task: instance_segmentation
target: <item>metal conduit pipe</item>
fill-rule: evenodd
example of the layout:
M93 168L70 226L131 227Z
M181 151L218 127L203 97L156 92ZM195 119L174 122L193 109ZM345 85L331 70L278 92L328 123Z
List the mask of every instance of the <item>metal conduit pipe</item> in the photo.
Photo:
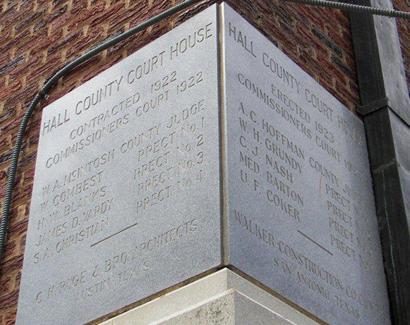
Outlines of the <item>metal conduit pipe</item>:
M319 6L321 7L338 9L351 12L356 12L373 15L377 15L389 17L393 18L397 18L410 19L410 12L399 11L387 8L379 8L367 6L351 4L342 2L323 0L285 0L285 1L298 3L315 6Z
M134 27L123 33L108 39L102 43L66 65L55 73L45 84L39 92L35 95L21 121L16 138L16 142L13 151L11 161L11 165L8 172L8 178L6 186L2 215L0 222L0 264L4 252L12 199L13 189L15 181L19 155L21 150L24 134L29 120L34 110L37 105L57 83L60 78L69 73L77 67L102 51L149 27L174 14L204 0L187 0L174 6ZM285 0L285 1L338 9L356 12L361 12L367 14L410 19L410 13L386 9L363 6L331 1L321 0Z

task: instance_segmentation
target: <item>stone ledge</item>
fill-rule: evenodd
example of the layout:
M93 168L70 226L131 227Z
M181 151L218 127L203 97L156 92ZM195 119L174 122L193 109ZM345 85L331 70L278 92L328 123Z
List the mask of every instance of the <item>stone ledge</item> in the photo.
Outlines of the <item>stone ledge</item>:
M287 325L292 324L313 325L318 323L282 301L230 270L225 268L185 286L175 290L102 323L100 325L134 325L155 324L160 325L183 324L273 324Z

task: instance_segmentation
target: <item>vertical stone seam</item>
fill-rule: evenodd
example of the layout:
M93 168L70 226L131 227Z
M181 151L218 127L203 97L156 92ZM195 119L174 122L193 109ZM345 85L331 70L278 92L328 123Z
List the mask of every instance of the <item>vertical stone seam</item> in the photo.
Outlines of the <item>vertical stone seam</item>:
M19 14L15 9L16 2L8 0L0 0L0 11L2 15L0 22L4 50L8 53L13 46L17 46L17 56L31 48L30 61L26 66L20 65L6 67L0 79L0 114L2 133L0 130L0 166L0 184L4 184L4 172L9 160L16 130L14 119L22 116L25 106L43 82L60 63L61 53L55 53L63 47L67 49L67 57L72 58L74 54L79 55L85 52L85 47L97 45L100 31L97 29L101 22L128 21L133 25L148 15L153 9L147 7L148 0L143 0L143 6L138 5L140 0L123 0L123 8L118 1L112 0L110 8L106 11L102 6L102 1L89 0L77 1L70 0L56 1L51 15L47 14L48 5L42 5L43 1L37 0L21 5ZM274 6L280 6L272 15L271 2L267 0L252 1L228 1L252 21L259 21L256 25L274 40L286 46L290 39L299 44L301 39L323 43L322 39L318 41L309 31L303 30L298 37L286 27L291 20L286 18L297 11L300 15L294 18L299 21L303 15L303 21L315 21L318 27L322 25L321 21L329 19L303 5L289 11L282 3L275 1ZM7 251L8 261L4 264L8 274L0 279L5 291L10 292L8 278L18 281L23 251L20 247L24 242L25 231L13 229L8 240L20 243L18 247L11 243ZM25 153L21 158L25 172L16 194L15 208L30 201L34 170L34 157ZM73 74L60 90L56 89L51 93L49 102L64 95L74 82L77 87L101 66L97 59L95 64L87 64ZM7 296L0 292L0 306L3 302L4 308L0 314L0 323L13 323L18 288ZM33 127L27 134L27 152L32 152L37 146L36 127L40 122L40 116L38 112L33 121ZM68 23L70 33L80 33L64 44L60 44L61 23ZM331 20L343 27L345 37L349 37L343 16L329 10ZM350 107L354 106L352 94L339 87L339 97L350 103ZM310 71L315 71L319 65L306 62L302 59L299 64ZM350 53L343 39L334 40L344 53ZM137 49L136 45L141 41L137 39L126 46L130 54ZM26 90L20 86L23 79L15 79L22 74L26 75ZM52 24L51 37L47 39L46 34L48 24ZM58 8L67 4L67 14L59 13ZM144 43L150 40L150 36L145 33L140 37ZM165 1L157 0L149 0L152 3L161 5ZM8 61L3 54L2 65L7 65ZM20 18L29 16L33 18L25 20ZM339 71L339 64L332 64ZM158 30L165 30L164 26L159 26ZM188 14L179 16L184 20ZM25 223L29 217L26 211ZM4 198L0 192L0 202ZM106 59L111 60L111 53ZM175 3L182 0L171 0ZM13 222L14 226L17 222L17 218ZM345 56L351 61L350 55ZM272 19L278 22L274 25ZM349 65L343 71L348 71ZM302 54L303 58L310 57ZM103 66L108 66L107 61Z
M226 146L227 142L226 134L225 97L225 62L224 58L225 54L224 45L224 26L223 22L224 18L223 6L217 3L217 63L218 83L219 129L220 175L220 202L221 210L220 208L221 228L221 256L223 265L227 265L229 262L229 249L228 245L229 241L228 222L228 202L227 195L228 191L227 186L227 163L226 159L227 154L227 150Z

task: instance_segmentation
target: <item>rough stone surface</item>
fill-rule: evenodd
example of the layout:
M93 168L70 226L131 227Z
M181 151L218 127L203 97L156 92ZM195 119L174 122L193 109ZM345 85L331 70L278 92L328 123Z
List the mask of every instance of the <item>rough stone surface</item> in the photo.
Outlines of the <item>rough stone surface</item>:
M194 17L51 104L43 110L29 223L17 317L17 324L81 324L95 319L218 266L221 262L219 147L217 49L217 6L213 5Z
M235 299L237 296L234 292L225 294L221 297L217 297L208 302L206 302L200 306L190 309L192 310L185 311L178 315L172 315L166 320L161 320L152 324L160 325L187 325L191 324L202 325L214 325L221 324L232 325L236 324L235 319Z
M226 123L226 174L228 259L229 263L260 281L272 289L330 324L388 324L390 320L389 308L367 150L363 123L238 15L227 6L224 9L224 51Z
M387 324L390 320L363 125L358 118L318 84L228 5L222 4L217 18L217 6L213 6L46 107L43 112L18 312L17 323L75 324L93 320L225 263L232 265L319 318L332 323ZM222 201L220 191L223 178L224 186ZM226 205L221 215L220 202Z
M81 0L53 1L17 1L3 0L0 4L0 45L2 49L0 56L0 200L2 203L7 170L10 163L12 149L19 122L28 103L43 82L65 63L76 57L82 52L93 47L107 37L129 28L178 1ZM310 74L353 111L358 102L358 96L355 69L348 18L341 11L292 4L281 1L259 0L250 1L228 1ZM18 172L5 257L1 264L0 295L0 324L13 324L15 320L28 218L40 124L41 109L37 109L33 116L26 134ZM91 78L191 16L213 0L175 16L103 53L65 78L50 94L49 99L41 104L42 108ZM400 0L395 5L406 6L406 1ZM404 20L400 25L406 27Z
M125 325L136 324L140 325L155 324L179 324L185 322L189 324L201 324L213 321L217 324L274 324L287 325L291 324L306 325L317 325L318 323L304 315L292 307L230 270L225 268L205 277L168 293L156 299L135 308L125 313L101 323L101 325Z
M178 315L172 315L166 320L155 322L151 325L239 325L246 325L250 324L259 325L290 325L294 324L280 317L263 306L251 300L247 297L236 291L229 292L220 297L216 297L198 307L185 311Z

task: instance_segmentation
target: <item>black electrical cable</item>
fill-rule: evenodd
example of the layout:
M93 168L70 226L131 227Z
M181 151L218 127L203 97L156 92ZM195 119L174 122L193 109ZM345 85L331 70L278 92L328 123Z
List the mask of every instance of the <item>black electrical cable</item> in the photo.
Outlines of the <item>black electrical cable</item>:
M13 187L15 182L18 160L22 145L23 138L29 119L40 100L45 97L52 87L56 85L59 79L71 71L97 54L110 47L158 22L203 0L187 0L172 7L132 28L127 31L107 40L66 65L55 73L44 85L40 91L35 95L21 121L16 139L16 143L13 150L4 199L4 203L3 207L2 216L0 223L0 263L2 259L6 238L12 198Z
M35 95L21 121L12 155L10 168L8 172L8 178L6 186L2 216L0 222L0 263L2 259L6 238L12 198L13 187L15 182L18 160L22 145L23 138L27 125L29 119L40 100L45 97L50 90L58 81L62 77L97 54L110 47L156 23L203 0L187 0L149 19L125 32L107 40L66 65L55 73L45 84L39 92ZM396 17L410 19L410 13L387 9L356 5L338 2L323 0L285 0L293 2L332 8L356 12L362 12L366 14L379 15L391 17Z
M284 1L299 3L308 5L332 8L353 12L363 13L367 14L384 16L389 17L393 17L406 19L410 19L410 12L399 11L387 8L374 7L347 3L335 1L321 0L286 0Z

